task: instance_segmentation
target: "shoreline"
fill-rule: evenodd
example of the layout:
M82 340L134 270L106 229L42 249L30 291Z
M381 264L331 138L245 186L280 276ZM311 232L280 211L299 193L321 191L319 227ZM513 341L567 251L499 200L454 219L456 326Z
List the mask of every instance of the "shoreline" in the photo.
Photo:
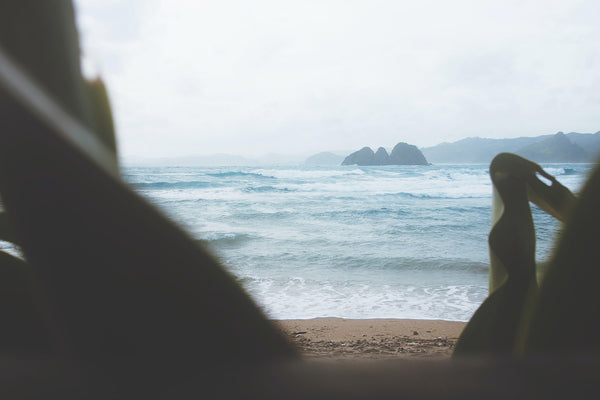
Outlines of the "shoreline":
M301 356L313 360L321 360L392 359L446 359L450 357L456 342L466 323L457 321L408 319L350 319L326 317L322 318L295 320L271 320L275 325L297 348Z

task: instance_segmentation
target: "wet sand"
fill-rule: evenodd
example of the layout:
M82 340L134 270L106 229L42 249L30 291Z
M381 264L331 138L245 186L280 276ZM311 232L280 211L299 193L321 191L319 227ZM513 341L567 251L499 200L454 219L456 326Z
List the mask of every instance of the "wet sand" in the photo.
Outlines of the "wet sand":
M340 360L371 359L446 359L451 356L455 343L466 323L453 321L396 319L361 319L317 318L305 320L278 320L274 322L298 349L301 355L308 359Z

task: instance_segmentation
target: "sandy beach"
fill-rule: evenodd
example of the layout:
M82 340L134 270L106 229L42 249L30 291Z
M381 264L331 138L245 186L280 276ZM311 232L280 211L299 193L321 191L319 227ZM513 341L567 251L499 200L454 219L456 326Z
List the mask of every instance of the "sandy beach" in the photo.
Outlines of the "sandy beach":
M353 359L399 359L404 358L439 359L449 358L452 353L454 345L466 323L453 321L396 319L353 319L331 318L318 318L303 320L278 320L274 322L282 331L297 347L302 356L311 359L340 360Z

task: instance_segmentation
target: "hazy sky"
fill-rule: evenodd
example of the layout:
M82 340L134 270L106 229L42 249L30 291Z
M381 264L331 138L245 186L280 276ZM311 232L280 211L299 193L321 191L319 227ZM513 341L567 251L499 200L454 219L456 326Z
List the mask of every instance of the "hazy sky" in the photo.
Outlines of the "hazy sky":
M252 156L268 153L312 153L328 150L354 150L365 146L390 148L400 140L422 147L471 136L490 137L532 136L560 131L597 132L600 128L600 1L550 0L484 1L320 0L75 0L86 74L100 74L108 84L115 114L122 156L128 157L228 153Z

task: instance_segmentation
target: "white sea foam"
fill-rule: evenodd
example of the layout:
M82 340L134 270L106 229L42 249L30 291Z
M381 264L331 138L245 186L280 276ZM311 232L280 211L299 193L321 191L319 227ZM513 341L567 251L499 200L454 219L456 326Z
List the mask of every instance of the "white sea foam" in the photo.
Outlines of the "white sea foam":
M142 194L154 202L200 240L205 241L268 314L275 318L306 318L330 316L354 318L377 318L381 317L467 320L487 295L487 237L490 227L491 187L487 165L432 166L252 168L132 168L126 170L126 178ZM549 253L558 223L534 207L533 211L538 243L538 259L543 259ZM548 170L574 191L578 189L590 168L586 165L551 164Z

